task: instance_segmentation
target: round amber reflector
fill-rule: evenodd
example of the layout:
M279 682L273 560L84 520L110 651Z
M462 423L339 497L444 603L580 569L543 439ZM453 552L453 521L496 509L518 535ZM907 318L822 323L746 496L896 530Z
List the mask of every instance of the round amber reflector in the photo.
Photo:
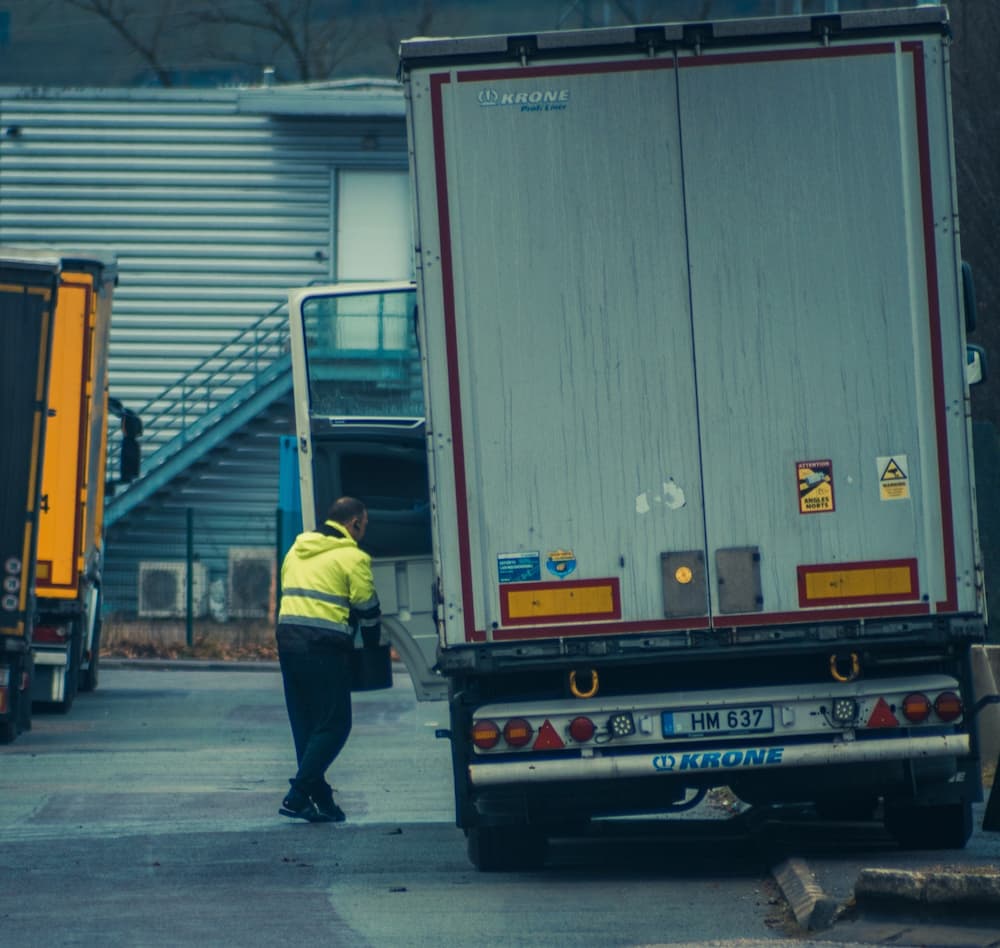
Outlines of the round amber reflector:
M500 730L496 723L491 720L482 720L474 722L472 730L472 741L475 747L483 750L487 750L496 746L500 737Z
M962 702L958 695L953 692L942 692L936 699L934 703L934 709L937 715L942 721L949 722L953 721L962 715Z
M534 733L532 726L526 719L520 718L515 718L507 722L504 728L503 735L506 742L509 746L516 747L523 747L529 743Z
M901 708L903 716L911 723L921 723L927 720L930 714L931 708L931 704L928 698L923 693L913 693L904 698Z
M569 733L571 737L575 742L582 743L591 740L594 735L596 728L593 722L588 717L578 716L572 720L569 726Z

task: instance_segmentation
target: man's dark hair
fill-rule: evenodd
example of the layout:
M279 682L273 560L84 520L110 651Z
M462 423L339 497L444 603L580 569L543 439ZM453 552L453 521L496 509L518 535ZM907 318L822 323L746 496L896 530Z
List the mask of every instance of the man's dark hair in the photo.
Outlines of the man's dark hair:
M328 511L325 519L346 525L354 518L362 519L367 509L364 503L356 498L344 496L334 501Z

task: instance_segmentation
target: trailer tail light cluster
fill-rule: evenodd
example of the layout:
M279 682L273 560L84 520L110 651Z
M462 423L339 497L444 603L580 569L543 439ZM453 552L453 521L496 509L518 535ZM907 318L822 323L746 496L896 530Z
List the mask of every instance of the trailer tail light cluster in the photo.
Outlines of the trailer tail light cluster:
M12 706L10 696L12 691L19 691L25 693L30 692L31 682L30 677L27 671L22 671L19 682L16 675L11 681L11 671L9 666L0 665L0 713L9 713Z
M891 706L884 697L878 699L867 721L867 728L883 728L922 724L936 720L943 723L952 723L962 716L963 710L961 699L954 691L945 691L938 694L933 700L927 695L921 692L908 693L897 706Z
M486 751L501 747L517 750L526 748L535 751L560 750L569 745L579 745L594 741L601 732L607 737L622 736L635 732L631 714L625 713L618 722L613 716L602 729L589 717L580 715L569 721L552 720L546 717L536 724L523 717L515 717L503 722L487 719L476 720L473 724L471 735L473 745L479 750Z
M62 625L57 626L43 625L35 625L33 629L32 640L37 644L65 645L67 638L67 627Z
M931 727L951 724L961 719L965 708L953 682L934 685L928 683L911 692L886 690L821 699L802 698L796 703L763 703L755 706L723 707L704 706L671 710L668 701L652 699L649 706L631 710L574 712L567 709L530 711L527 716L484 706L480 713L493 716L473 719L470 737L474 748L481 752L539 752L577 749L592 753L596 747L607 745L638 747L649 743L706 740L757 740L759 735L786 735L807 736L821 730L815 723L822 719L824 728L874 730Z
M501 724L491 719L476 720L473 725L471 735L473 745L480 750L491 750L500 745L516 750L526 748L536 751L557 750L565 748L567 744L583 744L593 740L599 729L592 719L584 716L577 716L568 723L561 725L562 731L546 717L537 728L530 721L522 717L515 717Z

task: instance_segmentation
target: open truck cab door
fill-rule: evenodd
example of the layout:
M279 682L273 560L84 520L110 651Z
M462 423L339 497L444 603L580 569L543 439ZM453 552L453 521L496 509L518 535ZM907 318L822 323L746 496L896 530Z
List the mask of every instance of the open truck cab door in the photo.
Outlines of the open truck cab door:
M329 285L294 290L289 293L290 342L297 437L295 456L301 507L302 530L313 530L333 500L342 495L356 496L368 506L369 524L363 546L372 556L375 580L383 611L382 625L410 674L418 700L437 700L446 697L446 681L434 671L438 643L432 597L433 577L426 442L420 361L417 349L415 286L407 281L390 283Z

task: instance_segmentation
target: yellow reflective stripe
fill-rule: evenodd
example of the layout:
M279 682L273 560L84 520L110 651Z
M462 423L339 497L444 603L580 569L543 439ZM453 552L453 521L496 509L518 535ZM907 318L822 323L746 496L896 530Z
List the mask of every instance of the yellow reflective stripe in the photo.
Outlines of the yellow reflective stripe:
M283 590L284 595L313 599L323 602L334 604L348 609L350 605L349 599L345 596L308 589L291 587Z
M352 633L346 623L340 623L314 616L304 616L287 613L282 613L279 617L279 623L287 623L337 632L352 637Z

